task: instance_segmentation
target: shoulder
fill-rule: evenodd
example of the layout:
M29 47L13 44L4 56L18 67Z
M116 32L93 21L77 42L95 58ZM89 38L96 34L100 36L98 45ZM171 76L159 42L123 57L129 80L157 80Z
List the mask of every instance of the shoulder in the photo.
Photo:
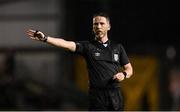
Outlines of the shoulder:
M89 41L75 41L76 46L87 46L89 43Z
M111 41L111 48L114 49L121 51L119 52L124 52L125 50L125 49L122 43L114 41Z
M110 42L112 46L117 47L122 47L123 46L122 43L111 40Z

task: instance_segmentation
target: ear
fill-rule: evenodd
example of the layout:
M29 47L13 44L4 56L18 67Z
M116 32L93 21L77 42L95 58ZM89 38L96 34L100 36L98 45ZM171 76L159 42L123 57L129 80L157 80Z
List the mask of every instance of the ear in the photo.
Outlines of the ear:
M109 23L108 28L109 31L111 29L111 25Z

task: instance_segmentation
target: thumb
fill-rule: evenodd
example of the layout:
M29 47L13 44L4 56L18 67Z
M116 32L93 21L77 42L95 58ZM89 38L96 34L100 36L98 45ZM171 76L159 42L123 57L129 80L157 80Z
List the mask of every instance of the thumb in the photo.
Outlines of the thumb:
M113 77L113 80L117 78L117 76L115 74Z

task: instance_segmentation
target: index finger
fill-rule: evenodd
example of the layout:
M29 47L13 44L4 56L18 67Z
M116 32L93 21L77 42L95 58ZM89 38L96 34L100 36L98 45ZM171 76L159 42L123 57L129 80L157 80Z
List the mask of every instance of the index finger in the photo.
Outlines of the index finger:
M33 30L29 29L30 30L26 30L28 31L26 32L28 36L29 36L33 37L35 32L37 31Z
M35 33L37 31L30 29L29 30L28 28L27 33Z

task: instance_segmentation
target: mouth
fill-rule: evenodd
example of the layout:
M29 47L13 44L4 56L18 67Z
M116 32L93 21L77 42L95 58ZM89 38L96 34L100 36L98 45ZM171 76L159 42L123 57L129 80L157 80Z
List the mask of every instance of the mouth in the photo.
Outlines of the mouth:
M96 31L96 33L94 34L98 35L102 34L102 31Z
M101 30L97 30L96 33L98 34L103 32Z
M104 36L102 35L104 35L102 31L97 31L95 34L97 38L100 38Z

